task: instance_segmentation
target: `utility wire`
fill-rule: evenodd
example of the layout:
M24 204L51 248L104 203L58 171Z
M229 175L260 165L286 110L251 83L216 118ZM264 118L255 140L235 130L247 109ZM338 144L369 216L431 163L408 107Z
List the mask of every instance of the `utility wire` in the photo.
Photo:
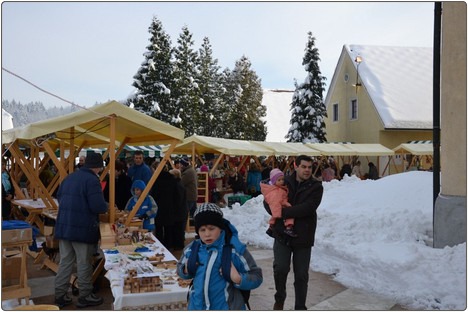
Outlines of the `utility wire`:
M87 110L96 114L110 118L110 116L105 115L91 110L87 108L74 103L65 99L46 90L45 90L26 79L17 74L10 71L2 66L2 70L3 70L12 75L20 79L34 87L43 92L59 99L74 106L76 106L82 109Z

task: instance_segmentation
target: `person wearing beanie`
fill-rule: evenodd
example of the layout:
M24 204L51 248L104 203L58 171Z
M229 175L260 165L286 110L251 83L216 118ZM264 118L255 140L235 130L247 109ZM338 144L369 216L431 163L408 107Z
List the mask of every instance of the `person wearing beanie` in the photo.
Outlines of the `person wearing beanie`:
M251 290L260 286L263 281L262 269L258 266L244 243L239 240L237 229L227 220L223 218L223 212L215 203L203 203L194 211L194 222L197 235L196 239L186 246L177 265L177 273L183 279L193 279L193 287L189 294L188 310L245 310L246 306L240 290ZM227 243L231 245L231 260L230 281L224 278L222 271L223 246ZM188 265L193 250L198 250L196 256L196 266L193 272L189 272ZM198 248L193 247L198 244Z
M155 201L151 195L147 195L135 214L135 216L143 220L143 229L146 229L151 232L155 230L155 219L158 209L158 207ZM131 189L132 197L128 201L125 210L129 212L133 210L135 205L139 199L143 191L146 187L146 184L141 180L135 180L132 184Z
M108 206L104 198L98 174L103 169L103 162L102 155L94 152L88 155L82 168L68 175L61 184L57 193L59 208L54 230L55 239L59 239L60 257L59 267L55 280L55 304L62 308L74 303L68 292L73 268L76 262L79 285L79 295L76 307L81 308L103 304L103 298L99 297L93 293L92 272L93 274L92 260L100 238L99 215L108 211Z
M284 174L281 170L274 168L270 173L270 179L268 184L264 183L260 184L262 194L264 195L264 199L270 207L271 211L271 217L269 221L269 227L266 232L269 236L273 237L273 226L276 222L277 219L282 219L282 208L291 206L288 200L288 190L284 183ZM294 224L294 218L289 218L284 220L284 233L289 236L294 237L298 237L293 228Z

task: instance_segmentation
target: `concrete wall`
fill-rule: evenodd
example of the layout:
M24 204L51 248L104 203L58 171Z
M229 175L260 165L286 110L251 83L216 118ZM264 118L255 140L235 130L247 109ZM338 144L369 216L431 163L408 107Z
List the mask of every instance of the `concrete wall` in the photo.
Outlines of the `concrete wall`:
M442 42L441 61L441 192L436 201L434 217L434 247L441 248L458 244L466 241L466 200L467 148L466 123L467 87L466 71L467 67L466 54L467 39L466 24L466 2L442 2L442 31L441 38Z

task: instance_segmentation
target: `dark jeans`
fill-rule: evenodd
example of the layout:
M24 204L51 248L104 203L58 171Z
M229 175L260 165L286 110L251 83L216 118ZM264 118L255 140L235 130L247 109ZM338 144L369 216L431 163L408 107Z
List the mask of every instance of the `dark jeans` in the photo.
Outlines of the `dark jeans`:
M309 268L311 256L311 247L302 248L292 247L275 239L273 247L274 256L273 269L276 290L275 297L275 302L284 303L287 294L286 291L286 287L287 277L290 270L291 256L292 258L294 277L295 301L295 310L305 310L307 309L305 305L307 295L309 276Z

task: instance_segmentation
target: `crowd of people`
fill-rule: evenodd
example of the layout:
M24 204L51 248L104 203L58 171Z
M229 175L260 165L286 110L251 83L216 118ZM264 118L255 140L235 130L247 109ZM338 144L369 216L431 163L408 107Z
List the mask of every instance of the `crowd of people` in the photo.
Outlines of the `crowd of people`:
M197 203L198 172L210 172L214 163L205 160L198 169L185 157L163 165L159 161L147 162L142 151L136 151L131 162L120 159L115 160L115 209L131 212L138 202L142 202L134 215L143 220L143 228L153 233L163 245L171 251L183 250L178 266L178 274L183 278L194 278L194 287L199 287L190 293L189 309L244 309L244 302L239 295L239 290L253 290L262 283L262 270L258 267L243 243L239 241L235 227L224 218L219 203L219 191L213 177L209 176L208 185L210 192L209 203ZM368 162L369 172L364 174L359 160L344 164L339 171L333 158L318 160L303 155L295 158L294 163L282 166L282 170L263 161L259 166L255 161L240 167L238 163L221 163L222 184L231 190L233 194L264 195L265 210L271 215L267 234L274 238L274 256L273 269L276 289L274 310L282 310L286 296L286 282L292 261L294 275L295 309L306 309L305 305L308 282L308 273L317 220L316 210L320 204L323 192L322 182L353 175L363 179L378 179L378 170L372 162ZM102 304L102 299L93 293L91 278L93 269L89 260L98 251L99 231L99 214L108 211L110 198L110 174L101 182L99 176L105 164L100 153L91 153L80 157L73 173L67 176L58 188L57 197L60 207L56 222L55 238L59 240L60 262L55 284L55 303L62 308L73 302L67 292L72 268L76 264L80 292L76 306L80 308ZM225 245L233 246L232 250L233 264L227 277L220 276L214 281L205 269L189 265L192 258L208 260L211 255L207 248L215 248L219 250L216 257L224 257L222 250ZM14 191L6 168L2 165L2 220L9 219ZM197 236L195 241L186 246L185 234L188 217L193 218ZM156 169L161 171L144 198L140 198L150 181ZM209 270L222 272L222 261L213 259L214 266ZM44 185L50 184L51 176L49 172L41 177ZM230 286L224 292L226 280ZM47 166L46 170L53 170L53 166ZM203 296L205 287L209 291ZM212 283L219 286L206 286Z

